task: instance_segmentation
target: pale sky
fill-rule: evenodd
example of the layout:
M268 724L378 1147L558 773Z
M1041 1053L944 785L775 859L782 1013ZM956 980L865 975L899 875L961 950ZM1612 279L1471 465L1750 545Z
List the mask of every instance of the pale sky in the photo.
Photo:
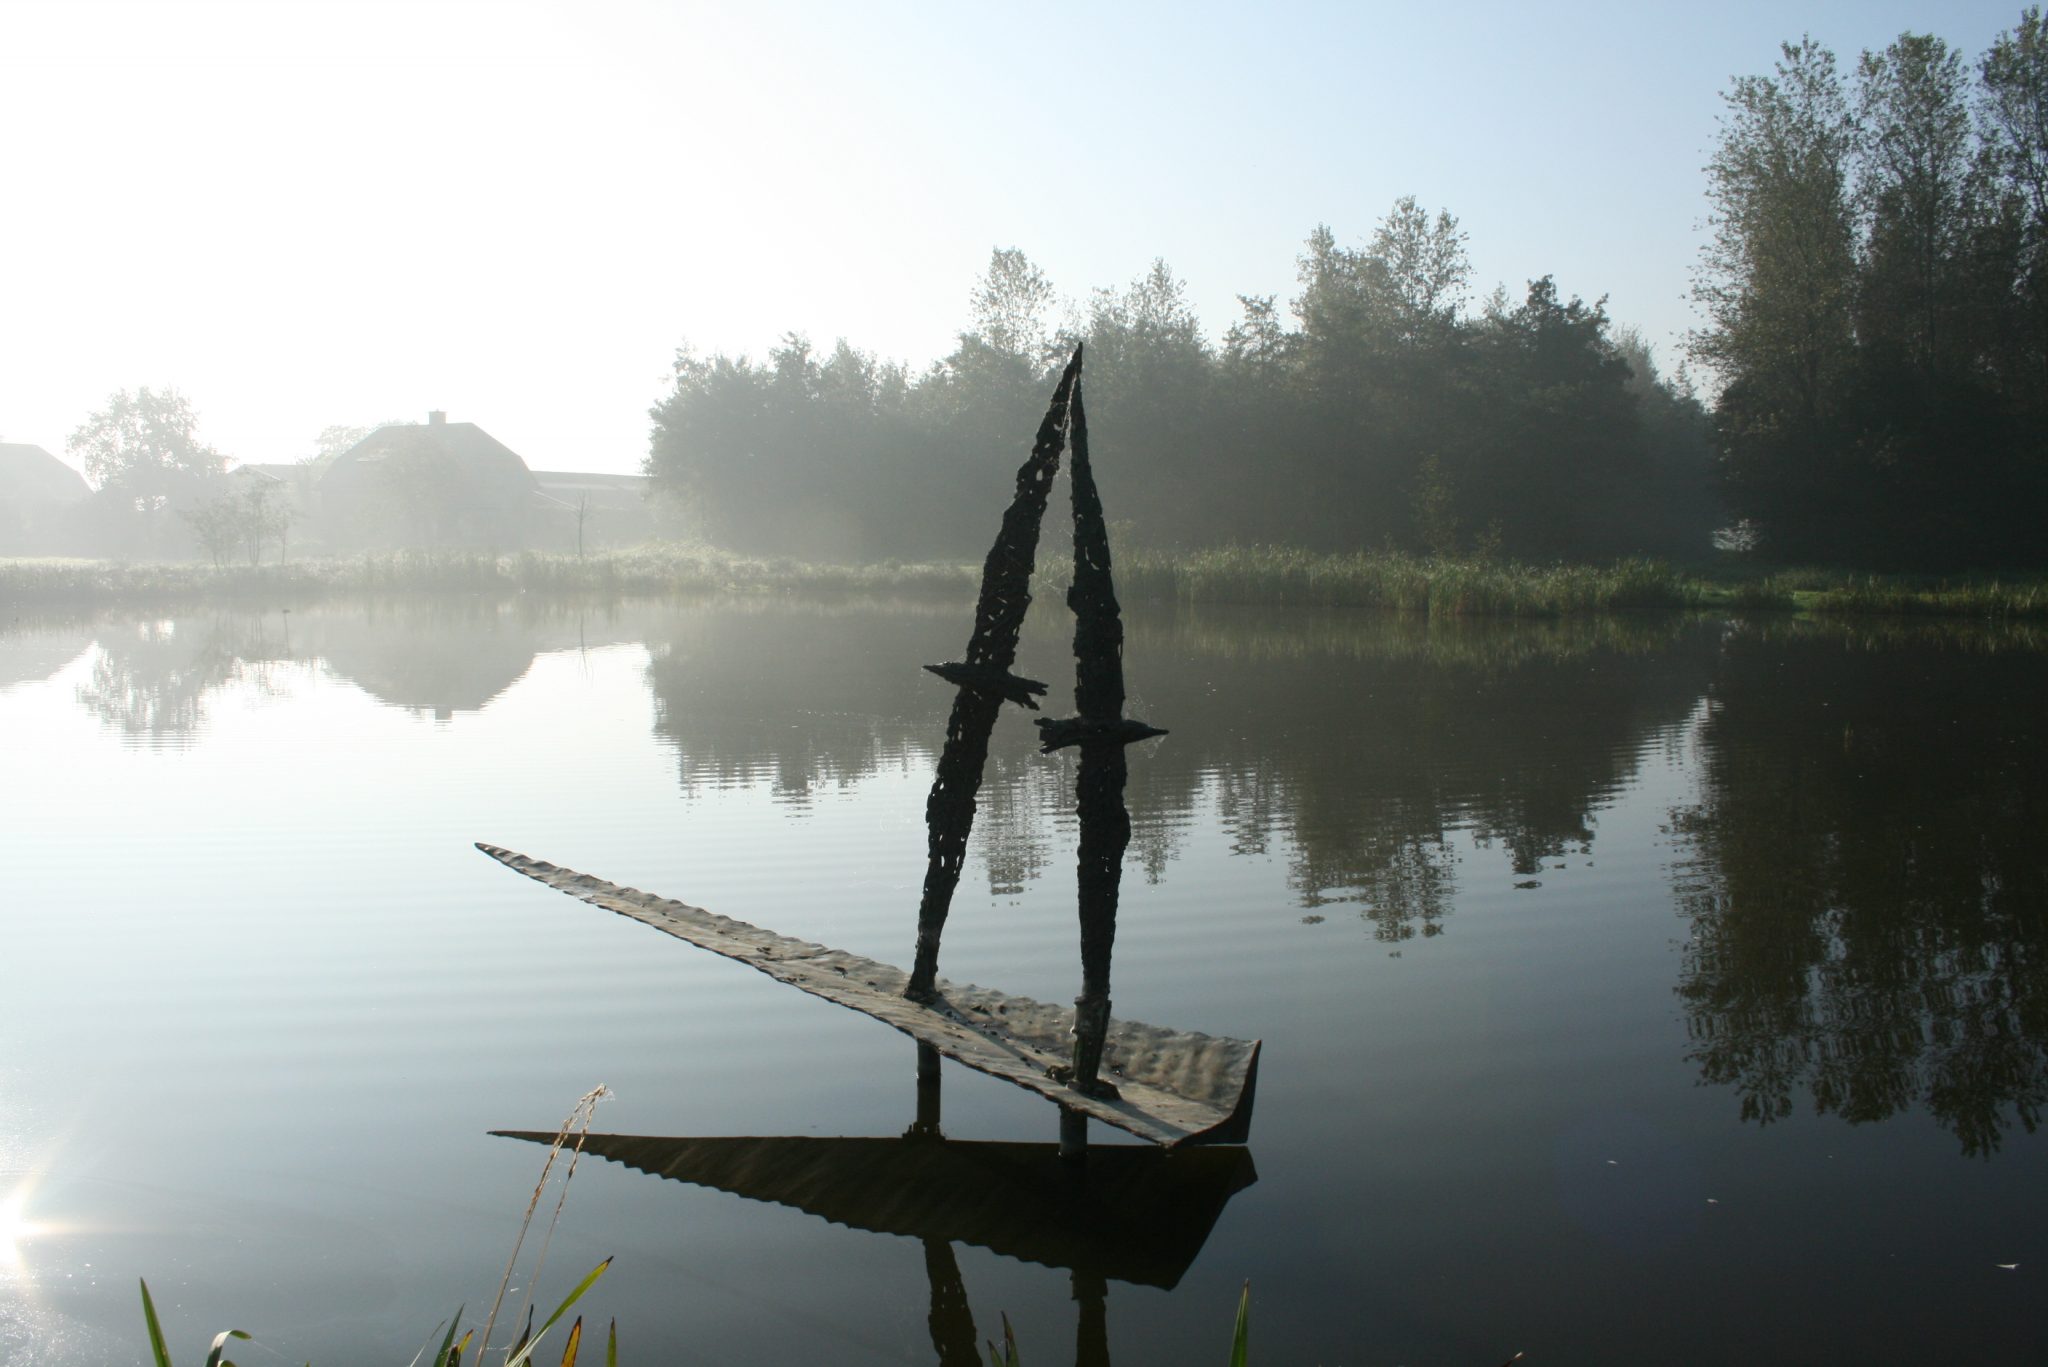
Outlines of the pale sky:
M1844 61L1909 29L1939 33L1973 61L2020 8L1982 0L1432 4L668 3L663 0L133 3L0 1L0 436L62 454L70 433L117 388L175 386L192 401L207 439L238 461L297 460L324 426L423 416L430 407L482 425L540 469L637 470L676 347L760 354L787 330L924 365L949 350L992 247L1021 247L1070 296L1129 282L1162 256L1185 281L1213 341L1237 315L1237 293L1292 295L1296 253L1318 222L1358 246L1401 194L1462 219L1480 294L1548 273L1651 337L1667 367L1680 357L1719 98L1732 75L1767 72L1781 41L1811 31Z

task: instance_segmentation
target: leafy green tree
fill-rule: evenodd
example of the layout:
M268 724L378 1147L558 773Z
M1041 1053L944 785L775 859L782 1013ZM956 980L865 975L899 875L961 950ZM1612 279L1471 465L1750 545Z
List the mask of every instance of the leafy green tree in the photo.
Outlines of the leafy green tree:
M1641 546L1663 553L1700 553L1711 544L1714 534L1729 523L1718 487L1712 418L1696 392L1688 369L1682 362L1668 381L1661 372L1652 346L1635 326L1614 327L1609 338L1616 355L1629 365L1628 392L1633 396L1646 447L1649 471L1630 512L1632 524L1646 536Z
M257 476L245 486L236 501L240 509L238 544L247 556L251 567L260 566L265 549L273 542L277 544L280 561L285 557L290 529L295 519L288 492L282 484Z
M1467 238L1455 217L1443 210L1432 220L1411 195L1400 198L1375 232L1369 255L1385 273L1386 284L1412 337L1454 324L1464 301L1471 268L1465 245Z
M229 495L214 499L195 508L181 509L179 515L192 529L195 539L211 559L216 569L222 568L243 538L243 511L238 498Z
M902 365L879 360L841 340L823 361L801 334L787 334L761 364L746 358L678 353L672 390L652 411L653 437L645 469L658 490L686 508L698 534L737 550L818 560L876 559L911 554L967 553L948 514L963 505L946 466L933 452L939 436L912 413L912 387Z
M145 386L132 392L121 390L110 396L107 407L91 415L70 437L66 450L82 459L86 474L96 487L161 506L168 497L223 473L225 457L197 437L197 417L187 400L174 390L154 391Z
M197 417L187 400L175 390L144 388L114 392L103 409L92 414L70 437L66 449L81 461L122 549L162 554L174 550L169 537L169 517L179 506L195 506L223 472L226 458L199 438Z
M1424 458L1413 482L1410 502L1416 537L1431 555L1441 557L1453 555L1457 551L1458 531L1455 503L1455 482L1443 469L1439 458L1432 454Z
M1986 162L1996 182L1999 208L2010 240L2008 278L2014 323L2008 360L2008 383L2036 413L2048 407L2048 33L2039 6L2028 6L2015 29L2000 34L1982 60L1977 111Z
M1971 132L1968 77L1960 56L1938 38L1908 33L1859 62L1857 102L1864 144L1859 183L1865 235L1859 283L1857 365L1846 408L1853 424L1843 469L1856 536L1848 551L1862 563L1947 565L2007 542L2005 505L2012 496L2005 399L1996 385L1998 315L2009 308L2011 269L1998 213L1986 213L1995 182Z
M970 293L970 336L998 355L1022 361L1035 372L1051 368L1059 359L1062 346L1053 314L1060 297L1051 282L1023 251L1015 248L993 249L988 269Z
M1974 162L1965 72L1960 56L1937 37L1907 33L1880 53L1864 53L1859 64L1858 109L1864 152L1859 189L1867 225L1860 297L1864 345L1885 344L1922 369L1948 369L1967 362L1967 340L1954 313L1964 300L1963 256L1974 205Z
M1704 448L1698 403L1620 357L1603 305L1562 299L1549 279L1476 320L1464 308L1470 268L1457 218L1400 199L1362 247L1342 247L1326 226L1309 237L1291 317L1271 296L1242 296L1243 316L1215 347L1204 334L1182 281L1162 259L1125 287L1093 291L1083 315L1052 325L1058 292L1019 250L999 249L969 294L967 323L950 355L917 377L841 341L826 355L790 334L762 360L680 353L671 390L656 407L647 473L690 508L702 535L738 550L818 559L977 555L1043 406L1049 362L1086 340L1091 423L1103 448L1119 455L1100 469L1105 495L1145 545L1272 541L1336 550L1404 543L1448 551L1463 531L1524 555L1706 550L1704 524L1676 516L1660 502L1697 494Z
M1694 336L1694 349L1730 381L1753 387L1768 414L1812 424L1824 408L1829 383L1846 363L1852 348L1856 258L1852 195L1857 134L1832 53L1809 38L1783 46L1775 77L1740 77L1726 95L1720 142L1708 166L1711 239L1705 248L1693 295L1707 315L1707 326Z
M1090 421L1105 449L1117 449L1124 457L1100 473L1104 495L1148 542L1168 540L1203 519L1203 508L1212 503L1217 480L1229 477L1220 464L1225 458L1210 423L1214 360L1181 280L1162 258L1121 291L1099 289L1093 294L1085 327Z
M1842 484L1834 458L1842 443L1832 426L1845 376L1853 359L1857 259L1853 193L1858 134L1833 54L1809 38L1784 46L1773 76L1741 76L1726 94L1719 143L1707 167L1711 234L1695 277L1694 296L1707 322L1692 338L1694 352L1718 372L1725 386L1718 411L1727 493L1736 515L1756 520L1782 549L1812 549Z
M1471 399L1481 427L1464 460L1462 511L1467 526L1501 525L1507 551L1525 557L1607 556L1633 549L1633 502L1647 486L1648 464L1636 400L1630 389L1632 370L1610 341L1604 301L1562 300L1553 279L1546 277L1530 283L1524 302L1511 310L1489 307L1480 332Z

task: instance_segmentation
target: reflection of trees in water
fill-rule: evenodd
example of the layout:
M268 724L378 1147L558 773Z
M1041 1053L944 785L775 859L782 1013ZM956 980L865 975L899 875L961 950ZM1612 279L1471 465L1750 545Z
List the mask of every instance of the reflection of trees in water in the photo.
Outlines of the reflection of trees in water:
M1634 772L1645 739L1684 720L1705 686L1715 647L1711 628L1616 622L1434 624L1366 614L1137 614L1126 653L1134 710L1173 734L1131 751L1132 858L1155 882L1167 869L1196 810L1214 804L1238 853L1269 853L1278 834L1290 849L1290 879L1306 907L1350 902L1390 941L1439 930L1456 882L1455 828L1500 845L1519 873L1590 844L1595 812ZM678 616L649 667L658 735L676 747L685 790L767 780L784 799L801 803L822 784L843 787L882 767L929 764L942 737L946 697L916 667L951 653L960 614L746 608L717 604ZM1004 716L995 733L974 841L996 895L1013 894L1046 867L1053 828L1072 821L1072 780L1058 757L1038 757L1020 716ZM1040 610L1027 624L1026 653L1064 664L1069 627L1063 613Z
M1048 869L1052 850L1043 830L1042 814L1057 809L1071 815L1074 782L1066 766L1033 753L1020 754L1010 749L990 756L979 798L975 840L987 872L992 896L1016 896Z
M1788 1115L1802 1088L1816 1110L1858 1123L1924 1104L1970 1153L1993 1153L2014 1121L2033 1131L2048 1093L2048 787L2048 657L2012 646L2013 637L1785 629L1735 635L1698 732L1703 758L1702 801L1677 815L1694 857L1678 878L1679 904L1693 925L1678 991L1687 1008L1692 1057L1707 1081L1738 1089L1744 1117L1765 1122Z
M651 645L648 678L654 701L654 733L676 748L679 778L685 793L768 781L779 800L804 807L818 788L844 788L881 769L922 762L942 738L945 693L922 673L920 663L948 657L940 636L958 634L958 620L860 607L770 607L718 602L677 615Z
M1291 837L1290 881L1307 907L1354 903L1382 939L1438 933L1455 889L1458 857L1449 833L1460 827L1504 848L1514 871L1525 874L1593 840L1594 813L1633 775L1646 739L1683 721L1705 685L1712 659L1713 635L1705 628L1590 619L1555 623L1439 623L1373 615L1209 612L1172 622L1140 621L1130 652L1146 662L1147 711L1175 729L1173 737L1149 754L1135 803L1185 812L1211 793L1236 849L1266 850L1276 829Z
M90 681L77 687L77 702L104 724L130 738L174 744L190 739L203 724L207 697L230 684L245 686L271 696L283 688L275 663L283 654L277 617L225 615L111 624L97 631Z

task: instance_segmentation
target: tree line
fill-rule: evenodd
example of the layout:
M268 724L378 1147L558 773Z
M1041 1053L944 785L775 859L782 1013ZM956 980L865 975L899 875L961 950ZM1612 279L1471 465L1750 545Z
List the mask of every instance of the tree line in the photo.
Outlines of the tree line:
M2048 413L2048 36L2038 7L2025 9L2015 30L2001 33L1973 69L1940 38L1909 33L1843 72L1833 53L1809 37L1785 46L1772 74L1735 80L1707 172L1711 233L1694 288L1706 321L1691 343L1724 382L1714 413L1722 491L1744 527L1773 558L1912 569L2039 563L2048 481L2043 435Z
M1644 340L1547 277L1469 306L1470 264L1457 218L1401 198L1362 246L1343 246L1327 226L1315 229L1298 260L1299 291L1284 307L1274 296L1240 296L1241 316L1217 342L1204 335L1181 280L1163 260L1123 289L1100 289L1071 306L1021 250L998 248L970 294L967 324L949 354L919 374L839 340L828 353L789 333L763 357L678 354L672 389L655 408L647 473L694 509L705 537L738 550L831 559L977 555L986 546L1013 464L1027 445L1058 367L1082 341L1105 504L1137 542L1160 548L1275 541L1329 550L1398 546L1431 553L1496 553L1540 559L1702 552L1717 521L1707 415L1684 381L1660 378Z
M1772 74L1735 79L1707 171L1710 234L1693 287L1704 324L1687 340L1716 383L1706 406L1683 369L1662 377L1640 335L1546 277L1472 303L1466 239L1455 218L1403 198L1359 247L1318 226L1302 249L1293 297L1240 296L1241 314L1219 340L1204 336L1180 280L1162 260L1134 282L1069 305L1022 251L995 250L951 352L919 373L840 341L827 353L791 333L762 357L679 354L671 390L655 408L647 473L694 508L704 535L737 549L831 559L975 554L1009 458L1029 435L1056 364L1085 340L1106 502L1138 543L1167 548L1240 541L1545 559L1704 554L1716 532L1776 559L1896 570L2038 565L2048 465L2048 33L2035 6L1971 68L1939 38L1908 33L1845 73L1811 37L1786 46Z

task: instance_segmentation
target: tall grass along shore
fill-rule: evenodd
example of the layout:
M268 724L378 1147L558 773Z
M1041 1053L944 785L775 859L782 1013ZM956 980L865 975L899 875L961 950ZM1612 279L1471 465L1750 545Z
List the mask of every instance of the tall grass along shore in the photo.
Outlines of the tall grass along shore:
M1813 570L1687 572L1657 561L1628 559L1605 565L1533 564L1494 559L1423 557L1395 551L1322 554L1290 547L1252 545L1177 552L1135 551L1119 557L1124 598L1194 604L1284 605L1358 609L1434 618L1545 618L1645 610L1949 616L2003 621L2048 619L2048 578L1929 580ZM530 552L406 551L255 567L72 560L0 560L0 615L52 607L165 606L208 600L296 603L343 595L429 593L588 595L608 598L705 594L778 594L971 597L980 567L963 562L884 563L851 566L743 556L696 544L664 544L580 557ZM1057 560L1039 571L1040 590L1061 589L1068 566Z

